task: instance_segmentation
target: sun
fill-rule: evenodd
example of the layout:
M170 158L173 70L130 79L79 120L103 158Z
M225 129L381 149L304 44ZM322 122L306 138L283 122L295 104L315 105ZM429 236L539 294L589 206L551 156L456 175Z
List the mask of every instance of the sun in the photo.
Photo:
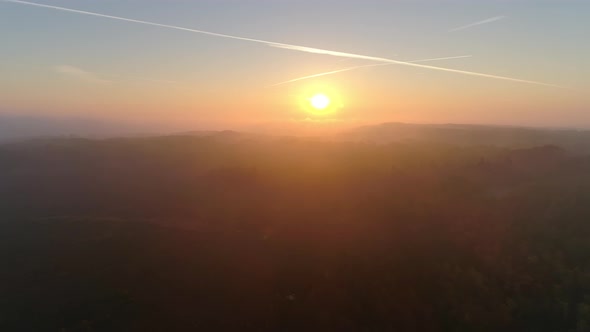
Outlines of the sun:
M322 111L329 107L331 103L331 101L329 97L324 94L318 93L320 94L316 94L309 99L311 105L315 110Z
M341 94L335 89L333 87L321 85L307 86L301 93L296 95L300 110L301 110L315 118L326 118L335 116L343 107L343 102L341 98Z

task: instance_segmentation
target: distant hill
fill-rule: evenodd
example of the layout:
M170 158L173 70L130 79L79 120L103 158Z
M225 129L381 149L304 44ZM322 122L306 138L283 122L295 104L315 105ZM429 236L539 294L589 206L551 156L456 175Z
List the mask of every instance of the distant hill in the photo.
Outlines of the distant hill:
M165 128L156 129L143 125L138 125L80 118L16 116L0 115L0 142L37 138L63 137L97 138L130 137L145 137L161 135L204 137L212 137L218 140L238 142L244 140L258 140L264 138L278 138L295 137L326 141L346 141L384 144L398 142L414 142L448 144L462 146L491 146L511 148L526 148L550 145L558 146L567 150L584 153L590 152L590 130L538 128L482 125L456 124L425 124L387 123L349 128L350 124L336 122L308 121L295 121L275 122L245 127L238 130L197 130L176 132Z
M4 115L0 114L0 142L11 141L34 138L61 137L71 137L104 138L122 136L152 136L163 131L146 125L141 125L129 123L86 118L51 116L36 116Z
M585 152L590 151L590 131L569 129L553 129L518 127L453 124L417 124L395 123L383 123L383 124L359 127L344 131L336 135L336 139L381 143L412 141L434 142L446 144L471 145L486 145L521 148L548 145L556 145L568 149Z

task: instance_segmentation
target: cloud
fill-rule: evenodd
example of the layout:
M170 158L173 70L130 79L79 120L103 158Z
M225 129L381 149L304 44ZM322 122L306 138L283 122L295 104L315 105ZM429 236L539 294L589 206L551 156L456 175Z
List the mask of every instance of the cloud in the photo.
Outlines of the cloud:
M69 65L60 65L53 67L53 70L58 73L67 76L79 79L80 80L91 83L98 83L102 84L106 83L110 83L111 81L100 78L97 74Z
M473 27L498 21L502 20L506 18L506 16L496 16L494 17L493 17L476 22L472 23L449 30L448 32L454 32L464 30Z
M364 68L382 66L388 66L393 64L385 63L378 63L380 64L363 65L359 66L355 66L332 71L315 74L297 78L286 81L271 85L271 86L277 86L303 80L319 77L330 75L353 70ZM433 61L453 59L467 58L472 56L470 55L464 55L462 56L458 56L439 58L425 59L409 61L411 63L416 63Z
M52 67L54 71L60 74L72 77L91 83L112 83L115 81L103 78L104 77L114 78L117 79L117 82L126 81L131 81L152 83L163 84L180 84L180 82L167 80L154 79L150 78L138 77L126 77L118 75L90 72L74 66L68 65L60 65Z
M378 57L328 50L296 45L275 42L243 37L224 34L163 24L108 15L85 11L18 0L0 0L1 1L50 9L110 19L166 28L196 33L218 37L246 41L263 44L268 46L302 52L329 55L339 57L351 58L368 60L378 62L395 64L400 65L447 72L452 73L474 76L500 80L554 87L561 87L553 84L502 76L462 70L431 66Z

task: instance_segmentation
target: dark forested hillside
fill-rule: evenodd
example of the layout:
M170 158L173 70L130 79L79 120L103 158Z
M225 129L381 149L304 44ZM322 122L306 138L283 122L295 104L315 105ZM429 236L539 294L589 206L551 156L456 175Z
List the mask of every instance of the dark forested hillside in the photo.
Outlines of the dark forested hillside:
M76 139L47 139L0 145L0 330L5 331L426 331L590 331L590 158L579 151L548 144L516 147L418 141L383 144L260 137L228 132L215 135L96 140Z

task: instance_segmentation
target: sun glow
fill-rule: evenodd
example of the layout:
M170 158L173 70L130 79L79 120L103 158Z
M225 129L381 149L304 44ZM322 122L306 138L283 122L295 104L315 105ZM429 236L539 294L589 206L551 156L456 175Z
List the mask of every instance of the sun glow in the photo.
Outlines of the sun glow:
M324 94L316 94L310 98L310 103L312 107L316 110L320 111L324 110L330 106L331 102L330 98Z
M305 87L298 93L296 95L300 110L315 118L333 118L343 109L343 101L339 92L333 87L321 84L316 84Z

